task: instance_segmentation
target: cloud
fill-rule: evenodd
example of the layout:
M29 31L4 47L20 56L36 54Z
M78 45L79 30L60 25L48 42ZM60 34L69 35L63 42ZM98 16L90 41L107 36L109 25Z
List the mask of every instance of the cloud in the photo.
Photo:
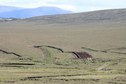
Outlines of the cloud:
M94 10L105 9L120 8L126 8L126 4L125 6L126 0L0 0L0 5L4 5L15 6L20 7L31 8L43 6L54 6L64 9L71 10L76 12L87 11Z

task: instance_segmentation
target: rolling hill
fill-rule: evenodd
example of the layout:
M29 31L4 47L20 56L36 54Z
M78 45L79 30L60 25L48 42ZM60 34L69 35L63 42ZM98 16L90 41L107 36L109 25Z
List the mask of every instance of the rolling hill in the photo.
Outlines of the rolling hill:
M71 14L55 15L43 16L35 17L27 19L26 20L35 22L36 21L47 23L53 24L51 23L62 24L76 24L74 25L79 24L86 24L95 23L93 24L100 23L102 24L107 23L116 23L114 22L121 23L125 23L126 21L126 9L109 9L111 10L106 10L94 11L90 12L78 13Z

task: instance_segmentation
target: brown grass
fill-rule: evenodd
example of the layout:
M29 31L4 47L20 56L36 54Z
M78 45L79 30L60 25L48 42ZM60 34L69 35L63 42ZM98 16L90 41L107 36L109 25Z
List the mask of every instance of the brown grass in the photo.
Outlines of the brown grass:
M125 77L126 71L126 66L125 54L112 53L108 52L107 53L101 52L95 52L82 49L82 47L84 47L99 50L103 50L117 48L126 47L126 27L125 29L126 24L107 24L97 25L93 24L89 25L76 25L72 26L68 25L41 25L40 23L22 22L10 22L6 23L0 23L0 49L2 49L9 52L14 52L24 57L20 58L19 58L13 55L8 55L1 52L0 53L0 63L10 63L14 65L15 66L16 62L22 64L18 66L24 66L22 67L21 67L4 66L0 64L0 83L7 84L5 83L22 84L29 84L27 83L34 84L38 84L42 83L51 84L62 84L67 83L71 84L75 83L82 84L84 83L89 84L113 84L113 82L120 83L124 84L126 79L122 80L122 77ZM62 49L65 51L71 51L80 52L82 51L87 52L93 56L93 61L91 62L84 60L77 59L73 59L72 55L67 53L60 53L52 49L48 48L47 49L47 50L50 54L50 60L47 61L53 60L52 61L52 62L45 63L43 59L45 58L44 53L40 50L33 47L35 45L51 45ZM38 76L50 76L50 77L38 78L24 81L20 79L23 79L29 77L35 77ZM36 65L28 65L26 66L22 65L24 63L31 63ZM121 77L120 81L116 81L115 77ZM97 69L102 66L106 66L102 68L103 69L97 70ZM61 77L51 77L58 74ZM66 75L74 75L72 76L68 76ZM124 49L123 52L126 52ZM110 64L107 66L105 65ZM78 76L73 76L76 75Z

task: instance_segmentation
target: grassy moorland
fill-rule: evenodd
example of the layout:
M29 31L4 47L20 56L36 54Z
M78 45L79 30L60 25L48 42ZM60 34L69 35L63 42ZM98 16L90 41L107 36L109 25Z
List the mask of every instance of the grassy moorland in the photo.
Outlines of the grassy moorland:
M62 84L66 83L71 84L108 84L125 84L126 82L126 32L125 23L116 22L106 23L109 21L98 23L86 23L82 24L81 22L77 24L69 23L70 24L57 23L59 24L52 23L54 24L44 24L43 20L39 22L33 19L26 20L22 20L6 22L1 22L0 25L0 84ZM92 60L83 59L77 58L74 54L68 52L86 52L92 56ZM40 47L34 47L38 45Z

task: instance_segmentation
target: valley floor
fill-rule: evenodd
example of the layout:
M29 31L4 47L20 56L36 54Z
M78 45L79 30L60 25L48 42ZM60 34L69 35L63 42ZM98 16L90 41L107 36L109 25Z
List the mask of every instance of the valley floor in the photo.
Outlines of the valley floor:
M20 22L15 24L13 22L11 23L7 22L9 23L0 24L0 84L65 84L63 83L72 84L125 84L126 82L126 31L125 24L120 24L122 25L117 24L99 25L76 25L72 26L68 25L42 25L38 23L31 23L25 24ZM74 54L70 52L85 52L91 55L92 57L90 60L86 59L79 58ZM39 45L39 48L34 47Z

